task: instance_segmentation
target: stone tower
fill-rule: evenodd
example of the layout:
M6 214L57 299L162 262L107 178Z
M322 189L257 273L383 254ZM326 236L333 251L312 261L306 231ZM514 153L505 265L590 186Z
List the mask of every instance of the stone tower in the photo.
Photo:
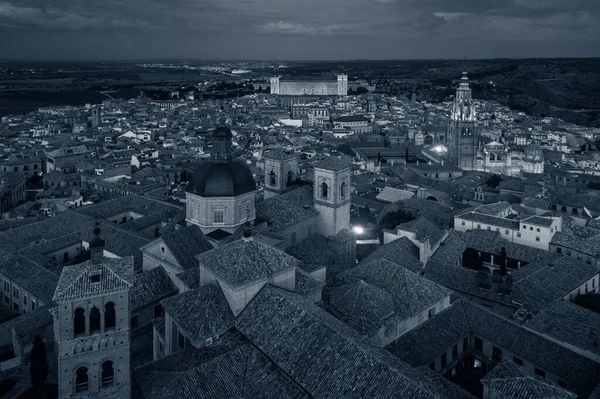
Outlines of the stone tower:
M351 165L347 162L330 156L314 164L314 187L313 191L314 203L314 207L319 213L319 217L318 228L320 233L327 237L333 236L337 235L341 230L350 230L350 209L351 197L350 193L351 175Z
M264 155L265 161L265 177L264 198L267 199L282 193L297 180L298 164L297 156L293 153L279 148L268 152Z
M457 166L465 170L474 170L477 158L478 138L478 130L472 96L471 90L466 72L463 72L453 105L450 119L448 127L447 139L449 155Z
M279 94L280 92L280 77L278 76L274 76L276 77L272 77L269 79L270 85L270 93L273 94Z
M346 96L348 91L348 75L344 74L338 74L337 77L337 95L340 96Z
M92 108L91 113L91 124L93 129L97 129L100 125L101 115L101 111L100 106L97 105Z
M98 226L94 231L95 237L90 243L91 259L81 264L64 267L52 300L58 305L53 310L53 323L55 339L57 344L59 397L62 399L74 397L115 398L129 398L131 394L130 343L130 314L129 291L133 284L134 257L122 258L104 258L104 241L100 237L100 230Z

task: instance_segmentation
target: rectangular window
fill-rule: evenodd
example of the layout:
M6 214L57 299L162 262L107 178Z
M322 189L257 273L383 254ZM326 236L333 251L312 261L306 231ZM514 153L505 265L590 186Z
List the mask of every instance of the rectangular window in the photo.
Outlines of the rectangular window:
M452 349L452 359L455 360L458 356L458 346L455 344Z
M8 281L4 280L4 291L6 292L10 292L10 283Z
M447 355L445 352L443 355L442 353L441 360L441 366L442 368L446 366L447 364Z
M530 231L533 231L533 227L530 227Z
M540 237L538 236L535 237L536 242L539 242L540 241Z
M25 293L23 296L23 305L26 306L27 304L27 296Z
M17 299L19 299L19 291L17 287L13 287L13 297Z
M461 225L464 226L465 226L465 221L461 221Z
M477 224L477 228L480 229L481 229L481 225L479 224Z
M521 237L521 233L519 232L517 232L517 237Z
M31 308L33 312L36 308L36 303L33 299L31 302Z
M558 247L556 249L556 253L560 253L558 254L562 253L562 248Z
M545 371L541 370L537 368L535 368L535 374L543 378L545 378L546 374Z
M567 249L566 251L566 255L571 256L571 251Z
M483 351L483 341L481 338L477 337L475 337L474 344L475 349L476 349L481 352Z
M214 223L216 224L220 224L224 223L224 210L215 210L214 213Z
M509 234L509 230L505 230L505 234L508 235Z
M492 358L497 361L501 361L502 359L502 351L501 349L494 346L493 345L493 349Z
M525 225L523 225L523 229L527 229L527 226Z
M513 357L513 362L518 365L523 365L523 361L519 358L517 357Z
M536 228L537 232L540 232L540 228Z
M435 307L434 307L430 309L429 308L428 314L429 318L433 317L436 313Z

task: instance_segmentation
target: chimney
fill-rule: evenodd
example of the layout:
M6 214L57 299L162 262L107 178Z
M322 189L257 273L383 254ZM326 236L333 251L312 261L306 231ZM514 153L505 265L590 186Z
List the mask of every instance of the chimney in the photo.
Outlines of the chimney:
M101 232L99 226L99 222L96 222L96 226L93 232L95 236L92 240L89 245L91 256L91 264L98 264L102 263L103 259L103 254L105 246L105 241L99 237Z

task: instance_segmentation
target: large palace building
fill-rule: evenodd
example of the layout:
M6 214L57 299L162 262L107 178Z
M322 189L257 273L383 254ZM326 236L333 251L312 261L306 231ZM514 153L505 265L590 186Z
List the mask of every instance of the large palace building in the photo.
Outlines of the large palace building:
M301 77L285 78L277 76L270 78L270 90L271 94L286 95L308 95L331 96L346 96L348 91L348 76L344 74L339 74L336 79L329 79L325 77Z

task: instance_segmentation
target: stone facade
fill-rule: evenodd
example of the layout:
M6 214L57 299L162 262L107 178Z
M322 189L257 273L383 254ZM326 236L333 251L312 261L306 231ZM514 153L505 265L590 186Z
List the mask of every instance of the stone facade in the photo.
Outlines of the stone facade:
M130 323L129 293L127 291L104 296L89 297L64 303L59 303L54 316L54 331L58 346L59 398L84 397L93 394L98 394L102 397L109 397L123 388L120 398L127 398L130 394ZM85 318L85 333L75 334L75 325L74 314L79 309L83 309ZM90 313L94 307L100 311L100 328L95 331L90 331ZM110 321L106 311L114 303L115 312L114 327L106 327ZM87 376L87 391L84 378L77 375L83 375L83 367ZM109 366L112 370L112 377L108 371Z
M271 94L286 95L303 95L346 96L348 89L348 76L343 74L337 75L337 80L327 80L327 79L311 81L300 80L283 80L279 77L274 77L270 78L270 90Z
M314 183L314 207L319 213L319 220L317 226L320 233L327 237L335 235L341 231L350 229L350 214L351 198L350 191L351 170L349 166L348 168L338 171L315 168Z
M190 193L186 193L186 222L199 226L204 234L210 233L218 228L233 234L237 229L241 225L248 221L254 220L256 215L255 208L255 192L253 191L234 197L210 197L206 198Z
M264 197L267 199L282 193L288 187L296 181L297 177L298 164L296 154L289 154L289 156L271 158L267 156L265 158L265 178Z

